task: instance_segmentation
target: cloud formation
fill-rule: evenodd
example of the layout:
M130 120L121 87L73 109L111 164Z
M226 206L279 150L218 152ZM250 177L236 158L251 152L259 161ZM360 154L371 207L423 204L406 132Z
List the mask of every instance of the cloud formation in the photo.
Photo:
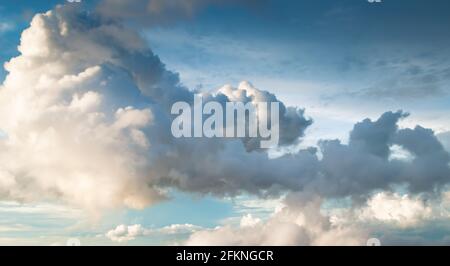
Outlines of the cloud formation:
M360 228L353 226L342 226L334 224L330 221L330 217L324 215L320 212L322 201L318 198L312 199L300 194L292 194L287 198L286 207L275 213L265 222L253 220L249 222L249 216L244 216L239 227L234 227L230 224L213 229L199 231L192 234L184 244L193 246L206 245L294 245L312 245L316 246L327 245L364 245L368 238L368 232Z
M141 225L137 224L135 225L128 226L124 225L120 225L106 233L106 237L115 242L126 242L132 240L133 240L137 237L143 236L146 232L146 231Z
M187 234L191 234L199 230L203 229L202 227L190 224L174 224L160 228L152 229L143 227L141 224L132 225L128 226L123 224L116 227L117 228L112 229L105 234L107 238L114 242L122 243L134 240L141 237L149 237L157 235L168 235Z
M0 194L2 198L24 201L41 200L59 198L66 202L89 208L106 208L116 206L141 208L164 198L164 193L160 188L175 182L174 176L190 171L197 177L196 164L186 162L182 164L190 169L177 170L179 162L191 157L196 149L200 157L223 148L224 141L177 141L170 137L168 108L178 100L192 101L194 93L180 85L177 74L167 71L161 61L146 46L143 40L135 33L114 22L104 22L99 17L81 12L72 7L62 6L46 13L36 15L28 29L23 32L19 49L20 55L4 65L8 73L0 92L0 113L2 134L0 159L1 187ZM296 130L309 125L301 114L283 111L287 122L286 126ZM272 96L247 86L246 91ZM206 184L206 190L211 190L217 181ZM289 134L290 141L298 141ZM297 135L304 134L300 129Z
M4 65L8 73L0 91L0 127L4 136L0 142L0 194L2 198L23 201L44 200L58 198L68 203L79 205L89 209L123 205L135 208L141 208L162 198L161 193L150 185L143 185L148 171L145 155L150 145L143 130L152 124L154 116L150 108L131 108L130 93L108 85L117 69L128 62L114 62L122 52L132 54L144 48L138 37L117 25L96 24L92 18L83 21L83 15L69 8L59 7L55 10L35 16L29 28L23 32L19 49L20 55ZM158 60L153 54L141 57L150 67ZM161 65L157 64L152 68L156 73ZM165 82L163 78L151 83ZM116 101L120 94L122 98L120 103Z
M12 59L5 65L8 75L0 90L0 128L3 136L0 140L0 199L35 201L56 199L88 209L99 209L119 207L142 208L164 199L166 189L173 188L195 193L223 196L250 193L262 196L271 196L290 191L308 192L311 197L332 198L351 197L355 199L365 199L375 190L392 190L394 185L405 185L413 193L439 193L450 180L450 156L431 130L418 126L413 129L399 129L398 122L408 115L402 111L386 113L376 120L367 119L355 125L347 145L337 140L322 140L317 147L304 149L271 160L266 150L256 150L254 142L238 139L174 139L170 134L170 106L177 101L193 102L194 92L181 85L177 74L169 71L138 34L117 21L107 19L95 13L85 13L71 6L60 6L54 10L35 16L29 28L23 32L18 57ZM281 145L290 146L298 144L312 121L304 116L304 110L282 104L280 125ZM279 101L274 95L256 88L246 81L237 87L227 86L205 96L220 102L233 101L255 102L260 101ZM298 231L292 243L324 243L294 223ZM391 155L394 144L414 155L412 160L395 159ZM269 232L272 228L261 229Z
M332 207L319 198L303 193L290 193L284 201L284 207L275 211L271 216L265 219L254 218L251 214L244 215L238 225L228 222L221 226L214 228L200 230L192 234L183 244L188 245L313 245L366 245L368 239L375 237L381 239L382 245L413 244L421 245L426 243L424 232L434 230L431 228L445 228L449 217L448 193L443 194L441 198L432 200L422 196L403 195L387 192L378 192L370 196L366 203L358 206L351 205L337 206ZM434 243L448 243L448 239L443 235L441 239L436 239Z
M379 192L369 199L366 206L357 211L360 220L375 221L386 223L391 223L400 227L410 227L415 226L429 219L432 219L434 215L433 210L423 199L417 197L415 198L408 195L401 195L394 193Z

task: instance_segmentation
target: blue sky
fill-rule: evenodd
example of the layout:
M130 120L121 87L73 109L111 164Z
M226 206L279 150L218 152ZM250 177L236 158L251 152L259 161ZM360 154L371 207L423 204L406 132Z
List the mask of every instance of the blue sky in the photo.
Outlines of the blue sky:
M301 145L315 145L318 140L338 138L345 143L354 124L368 117L375 119L386 111L404 110L412 114L400 125L411 127L420 124L442 133L450 131L448 112L450 105L450 37L448 30L450 23L450 2L446 0L412 0L408 1L388 0L371 4L364 0L320 0L314 1L263 0L247 5L208 5L196 11L192 16L160 25L143 25L133 20L126 22L138 30L169 70L179 73L182 83L192 89L210 91L226 84L237 86L240 81L248 80L258 88L275 93L286 104L306 109L306 115L315 121ZM278 203L246 195L234 199L186 193L175 190L170 192L172 199L143 210L116 210L106 214L107 218L88 226L92 222L77 210L53 202L20 205L7 201L0 204L0 243L21 243L64 244L67 237L79 237L89 244L113 244L101 235L120 224L140 224L148 228L161 228L174 224L191 224L210 229L250 212L254 217L267 218L276 208ZM65 1L19 1L0 1L0 60L2 64L17 55L21 32L27 27L34 14L48 10ZM134 240L134 244L163 244L181 241L164 235ZM86 1L84 8L92 11L98 1ZM249 202L260 202L247 209ZM2 80L6 73L2 68L0 75ZM183 234L180 239L189 237Z

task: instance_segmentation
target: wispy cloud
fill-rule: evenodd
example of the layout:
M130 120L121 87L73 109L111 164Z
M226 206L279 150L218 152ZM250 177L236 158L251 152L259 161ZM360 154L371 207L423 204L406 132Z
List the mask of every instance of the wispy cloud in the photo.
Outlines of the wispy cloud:
M8 32L14 29L14 24L13 24L9 22L0 22L0 34L7 32Z

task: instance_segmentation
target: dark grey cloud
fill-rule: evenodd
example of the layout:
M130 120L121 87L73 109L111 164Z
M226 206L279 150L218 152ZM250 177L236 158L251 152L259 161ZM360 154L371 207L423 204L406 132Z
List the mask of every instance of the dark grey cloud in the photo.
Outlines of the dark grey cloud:
M383 52L378 52L376 58L367 51L358 54L344 60L339 66L339 70L351 72L355 75L370 76L370 81L365 83L365 87L359 88L351 88L346 92L336 95L339 96L356 97L364 99L380 98L384 100L418 101L423 99L443 96L447 96L450 92L448 85L449 80L449 76L447 72L449 65L448 66L449 51L445 49L425 55L421 55L420 50L409 49L394 55L392 51ZM355 60L360 60L358 64L356 66Z
M389 148L392 144L392 138L398 129L397 122L402 118L409 115L400 111L395 113L389 112L382 115L377 121L373 122L369 119L367 119L355 125L353 130L350 135L350 146L360 147L359 149L382 158L386 159L390 152Z
M313 148L270 160L265 153L249 153L237 143L228 143L225 147L205 156L193 155L192 150L180 144L173 145L177 155L171 158L159 158L158 164L175 171L161 179L163 183L186 191L224 195L233 195L244 191L261 195L269 195L284 191L301 191L332 198L338 198L350 196L355 199L364 198L374 191L380 189L388 190L393 189L393 185L407 185L412 193L438 193L450 180L449 156L431 130L420 127L413 129L398 129L398 121L408 115L400 111L384 113L377 121L366 120L356 124L350 135L350 144L343 144L337 140L322 140L318 150ZM406 161L390 158L392 152L389 148L397 144L411 153L415 158ZM190 143L196 151L203 152L198 143ZM185 160L186 156L196 157L195 163ZM318 155L319 150L323 157L320 159ZM169 166L175 162L176 167Z
M438 192L444 185L450 181L449 153L445 151L432 130L418 126L414 129L397 129L397 122L407 115L401 112L389 112L384 114L376 121L366 120L356 125L350 135L350 141L348 145L344 145L337 141L322 141L321 148L324 156L322 161L324 185L331 194L352 195L365 194L375 189L389 189L392 184L406 184L412 193L431 192ZM414 158L410 161L403 161L389 158L391 153L388 148L394 145L398 145L412 154ZM340 186L325 186L326 183L331 184L336 183Z
M398 132L395 138L394 142L401 146L413 154L415 157L410 167L403 173L402 178L409 181L410 189L414 192L418 192L438 190L450 181L450 169L449 171L450 156L431 129L426 129L418 125L415 129L403 129Z
M231 91L227 89L221 90L215 94L204 95L205 99L205 102L211 101L220 102L225 110L226 107L226 102L236 102L238 101L245 104L250 103L265 102L270 103L275 102L279 103L279 118L278 122L279 130L279 142L278 144L280 147L298 144L301 140L309 126L313 125L313 119L305 117L305 110L295 107L290 106L288 107L273 94L267 91L256 89L250 82L244 81L236 88L230 87ZM250 151L260 150L260 146L261 138L243 138L242 140L247 151L252 152ZM249 132L249 125L248 121L249 117L249 113L246 113L246 132ZM268 110L267 119L269 125L271 125L271 110ZM235 98L236 92L241 96ZM224 117L224 122L226 118Z

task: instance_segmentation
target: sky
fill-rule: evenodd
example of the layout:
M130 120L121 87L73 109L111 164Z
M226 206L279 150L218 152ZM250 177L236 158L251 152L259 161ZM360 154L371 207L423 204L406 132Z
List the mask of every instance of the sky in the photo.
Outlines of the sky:
M385 245L450 245L450 190L450 121L447 114L450 106L450 38L448 34L450 3L444 0L383 0L378 4L363 0L319 0L315 1L261 0L225 1L202 0L172 1L152 0L83 0L80 4L63 1L2 1L0 5L0 60L4 66L0 73L0 245L66 245L67 241L77 239L84 245L362 245L370 238L377 237ZM282 147L272 150L259 150L240 140L173 140L167 131L170 121L169 108L176 100L190 100L195 90L216 100L235 101L233 92L255 93L260 98L280 101L287 109L282 114Z

